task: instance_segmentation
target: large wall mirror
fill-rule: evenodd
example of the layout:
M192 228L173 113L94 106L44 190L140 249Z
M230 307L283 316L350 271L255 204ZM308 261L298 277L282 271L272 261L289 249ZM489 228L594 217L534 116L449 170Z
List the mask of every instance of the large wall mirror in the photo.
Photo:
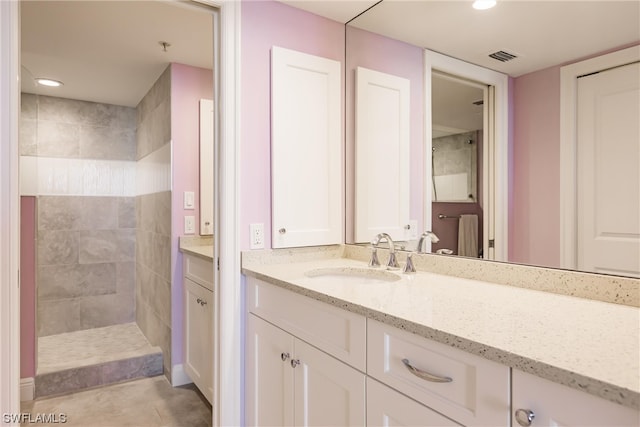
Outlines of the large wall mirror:
M383 0L349 22L346 29L346 75L347 243L354 243L353 220L355 210L354 183L357 154L355 150L356 68L363 67L409 80L411 97L410 130L409 212L408 225L413 225L418 235L428 227L435 229L445 223L450 230L440 232L445 235L459 231L457 220L462 213L479 215L479 233L485 231L487 206L482 206L483 192L496 190L482 180L495 172L488 161L501 153L491 153L489 160L482 136L487 131L478 125L460 126L439 122L439 102L451 100L458 95L446 95L446 85L466 84L468 89L476 88L464 106L468 110L475 108L476 121L486 105L486 88L476 82L460 81L456 75L437 75L426 85L425 49L508 75L509 94L508 145L497 149L508 150L508 182L496 181L494 185L503 187L509 198L508 215L509 249L500 260L543 266L567 268L561 257L562 212L561 189L561 128L560 119L561 67L594 56L635 46L640 43L640 5L636 2L587 1L571 2L528 2L500 1L494 9L483 11L473 10L470 2ZM578 263L569 268L636 277L637 271L610 271L579 267ZM444 246L457 254L456 242L452 238ZM628 235L640 235L640 218L636 218L639 230L629 230ZM630 169L627 180L637 180L637 173ZM433 99L432 113L425 107ZM628 153L639 150L632 143ZM614 212L619 206L608 206L607 210ZM426 112L435 120L429 124ZM506 221L496 221L505 228Z

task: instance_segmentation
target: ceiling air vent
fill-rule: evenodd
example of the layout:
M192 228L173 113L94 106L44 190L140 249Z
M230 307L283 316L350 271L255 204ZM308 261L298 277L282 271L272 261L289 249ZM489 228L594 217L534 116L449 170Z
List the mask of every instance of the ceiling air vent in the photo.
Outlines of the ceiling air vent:
M497 60L502 62L506 62L514 59L518 57L517 56L508 52L500 50L500 51L495 52L488 55L490 57Z

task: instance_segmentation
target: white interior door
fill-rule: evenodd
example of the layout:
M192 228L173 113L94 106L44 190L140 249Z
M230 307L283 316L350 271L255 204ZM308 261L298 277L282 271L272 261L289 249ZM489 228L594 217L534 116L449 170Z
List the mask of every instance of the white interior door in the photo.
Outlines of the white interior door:
M640 277L640 63L638 62L578 78L577 141L577 264L578 270Z

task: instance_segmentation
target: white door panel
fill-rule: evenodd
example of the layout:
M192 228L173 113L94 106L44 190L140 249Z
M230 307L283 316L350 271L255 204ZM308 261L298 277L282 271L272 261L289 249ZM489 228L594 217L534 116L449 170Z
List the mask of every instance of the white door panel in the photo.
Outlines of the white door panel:
M640 63L635 63L578 78L577 172L578 192L577 201L578 245L578 269L595 272L640 277Z
M273 46L272 54L272 247L277 248L335 244L341 243L343 238L343 192L341 110L341 63L336 61Z

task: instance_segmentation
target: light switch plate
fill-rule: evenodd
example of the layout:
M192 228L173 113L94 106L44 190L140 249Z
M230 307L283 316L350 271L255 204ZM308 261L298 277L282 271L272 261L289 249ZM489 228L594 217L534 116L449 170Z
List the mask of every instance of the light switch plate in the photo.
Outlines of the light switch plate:
M184 219L184 234L194 234L195 232L195 217L193 216L185 216Z
M192 191L185 191L184 194L184 209L194 209L195 197L194 192Z

